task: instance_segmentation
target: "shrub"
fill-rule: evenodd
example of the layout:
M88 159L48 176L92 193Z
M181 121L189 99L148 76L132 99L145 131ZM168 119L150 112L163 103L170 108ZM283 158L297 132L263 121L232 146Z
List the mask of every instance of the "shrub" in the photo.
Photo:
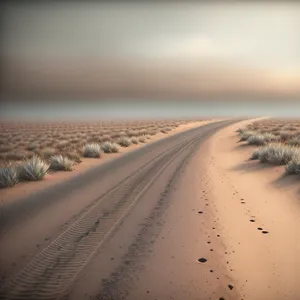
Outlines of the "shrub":
M293 138L295 134L294 132L285 131L281 131L280 133L279 131L280 138L283 140L287 140Z
M300 174L300 157L295 158L297 157L294 158L290 161L288 163L286 167L286 173L289 174Z
M41 151L42 156L46 157L50 157L56 154L57 150L53 148L46 148Z
M117 144L116 143L107 141L108 142L105 142L101 144L101 148L104 153L115 153L119 152L119 149Z
M241 134L247 129L243 128L238 128L236 131L237 133Z
M134 137L133 138L132 136L131 141L133 144L138 144L139 142L138 138Z
M126 137L121 137L118 141L117 143L121 146L124 147L128 147L132 144L130 139Z
M155 130L150 130L149 129L148 134L152 136L157 134L157 131Z
M35 143L33 143L27 146L27 150L28 150L32 151L37 149L38 147L39 149L39 144Z
M287 142L289 144L287 145L294 146L300 146L300 139L298 138L293 138Z
M249 130L248 131L244 131L241 135L241 137L239 141L239 142L243 141L247 141L250 136L253 136L257 134L257 132Z
M73 169L74 161L65 156L60 155L56 155L52 157L51 156L50 165L50 169L57 171L61 170L64 171L72 171Z
M70 142L66 140L62 140L64 141L59 141L57 145L58 150L59 149L62 149L66 147L70 144Z
M278 141L279 139L278 137L272 134L268 133L264 133L262 134L250 135L247 140L249 144L254 145L265 145L267 143L274 141Z
M253 152L251 158L250 156L250 160L258 160L260 156L261 150L262 149L258 149Z
M145 129L141 129L138 133L139 136L142 136L147 134L149 132Z
M77 163L83 162L82 161L80 155L80 154L75 151L71 151L73 152L68 152L64 154L70 159Z
M163 133L165 134L169 133L168 132L166 129L163 129L159 131Z
M128 132L127 130L127 135L130 137L138 136L139 132L135 130L129 130Z
M96 143L90 143L85 145L82 150L83 154L84 157L88 157L97 158L101 157L102 152L101 149L100 145Z
M100 137L101 141L105 142L106 141L110 141L111 140L111 136L106 134L107 135L104 135Z
M26 160L20 167L19 171L19 175L21 180L26 180L33 181L42 180L47 173L48 173L49 165L44 161L36 155L31 158Z
M295 157L297 157L300 153L299 148L292 147L287 145L279 144L269 144L257 150L252 154L251 159L258 159L263 163L269 163L277 165L287 164L290 161Z
M139 138L139 142L144 143L146 142L146 137L142 136L140 137Z
M13 166L12 165L8 165L5 167L0 168L0 188L12 187L18 183L18 173L17 169Z
M251 136L247 139L248 143L248 144L253 145L258 145L260 146L266 144L266 141L263 135L253 135Z

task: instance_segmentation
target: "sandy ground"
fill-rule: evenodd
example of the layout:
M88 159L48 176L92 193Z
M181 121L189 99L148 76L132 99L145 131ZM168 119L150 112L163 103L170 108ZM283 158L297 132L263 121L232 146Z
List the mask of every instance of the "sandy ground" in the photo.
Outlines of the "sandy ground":
M115 154L105 154L99 159L82 158L82 162L74 167L74 170L71 172L55 172L46 176L44 180L36 182L23 182L11 188L4 189L0 189L0 204L7 201L12 201L24 196L27 196L33 193L62 182L67 180L75 176L79 176L81 174L94 167L96 167L102 164L110 161L117 157L121 156L123 154L134 150L142 147L150 143L157 141L161 139L195 127L204 125L219 119L211 119L213 120L208 120L190 123L181 125L173 130L168 134L159 133L147 140L147 143L143 144L133 145L127 148L120 147L120 152Z
M230 120L193 129L153 144L139 152L132 152L131 156L123 156L109 163L109 172L100 172L104 165L92 173L95 178L91 179L90 172L85 173L72 185L68 184L30 196L26 200L1 206L0 255L0 298L4 295L11 299L57 299L58 295L63 295L72 300L94 299L109 300L172 299L176 300L241 299L236 281L227 269L226 249L218 223L218 219L214 215L214 208L208 196L210 192L209 181L201 164L204 157L202 148L203 142L218 129L230 124Z
M204 300L267 300L300 300L300 244L299 177L282 177L283 168L265 166L248 159L255 147L238 145L235 130L251 121L244 121L218 130L218 124L211 124L166 141L150 149L144 149L143 155L136 154L119 170L111 165L108 177L102 176L66 194L50 194L36 202L28 202L29 211L33 210L36 203L46 204L27 218L22 218L23 208L13 212L18 215L9 222L7 228L0 237L0 264L4 282L16 274L11 290L20 296L23 290L29 293L33 286L39 285L32 299L41 299L54 293L66 295L69 300L97 299L106 300L118 299L137 300L143 299ZM105 191L115 184L118 188L106 196ZM133 174L127 181L122 181L128 174ZM69 287L65 290L60 290L64 285ZM152 162L142 169L147 161ZM12 217L10 210L5 212ZM49 277L44 281L45 273Z
M231 126L221 130L205 143L203 149L207 154L202 165L207 172L210 189L209 197L215 207L215 213L217 217L224 243L227 249L227 255L232 275L243 299L256 300L272 299L277 300L287 299L292 300L300 299L300 287L299 283L300 275L300 197L299 176L284 176L284 167L271 166L263 165L256 161L248 161L249 157L256 148L252 146L237 144L238 138L234 130L250 122L246 121Z

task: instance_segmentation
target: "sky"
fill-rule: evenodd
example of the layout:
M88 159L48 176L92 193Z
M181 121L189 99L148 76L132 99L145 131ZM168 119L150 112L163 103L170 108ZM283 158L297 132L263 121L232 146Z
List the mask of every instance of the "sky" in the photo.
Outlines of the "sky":
M206 1L131 1L91 1L15 2L7 2L4 8L2 35L3 42L1 56L5 64L4 89L5 95L16 94L25 98L53 99L80 98L112 99L117 98L162 99L192 99L201 100L210 98L251 98L259 101L263 98L284 98L299 99L300 91L300 2L296 1Z

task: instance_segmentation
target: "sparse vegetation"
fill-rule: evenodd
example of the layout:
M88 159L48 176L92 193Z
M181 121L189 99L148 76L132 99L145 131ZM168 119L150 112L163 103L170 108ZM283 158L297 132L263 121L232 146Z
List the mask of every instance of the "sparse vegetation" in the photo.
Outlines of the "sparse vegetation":
M138 144L139 143L139 139L135 137L133 137L132 136L131 141L133 144Z
M249 140L248 139L248 138L257 134L256 132L251 130L246 130L248 131L244 131L241 133L241 137L239 141L240 142Z
M271 142L279 141L279 138L276 136L270 133L261 133L263 134L258 134L250 135L247 139L248 144L253 145L260 145L258 146L264 145Z
M100 158L102 153L102 151L100 145L96 143L89 143L91 144L86 144L83 148L83 156L85 157L96 158Z
M53 123L49 122L42 123L34 122L0 122L0 166L2 166L1 173L1 187L6 187L14 185L19 181L31 181L43 179L49 170L71 170L74 164L82 162L82 157L99 157L104 153L115 153L119 151L120 147L128 147L133 144L146 143L152 138L150 137L158 134L163 130L166 134L173 129L182 124L188 124L191 120L163 121L151 121L127 121L122 123L109 121L93 122L74 122L70 123L62 122ZM19 162L17 165L7 167L8 161ZM286 127L280 131L287 131Z
M119 152L119 148L117 144L113 142L107 142L109 141L105 142L101 144L101 148L104 153L115 153Z
M258 159L263 163L268 163L276 165L283 165L288 163L295 157L300 156L300 149L295 147L278 143L273 143L275 144L269 144L257 150L253 153L251 158L254 159Z
M289 174L300 174L300 157L296 157L289 161L287 165L286 166L286 173Z
M129 147L132 143L130 138L124 137L120 137L122 138L119 138L117 142L120 146L125 147Z
M51 170L60 171L58 170L67 171L71 171L73 170L74 162L69 158L65 156L61 155L56 155L52 157L51 156L50 164L50 168Z
M139 142L144 143L146 142L146 137L145 136L141 136L140 138L139 136Z
M31 181L35 181L42 180L45 176L47 173L49 169L49 164L48 164L40 158L37 156L33 156L32 158L28 159L20 165L19 170L19 176L20 180Z
M277 165L286 165L285 168L287 174L300 174L300 120L294 120L266 119L261 121L255 122L244 128L240 128L236 131L240 136L240 141L246 141L250 145L256 145L261 146L252 153L250 160L258 160L262 163L267 163Z
M16 167L11 164L7 164L7 166L3 167L0 168L0 188L4 188L11 187L17 184L19 180L18 177L19 177L18 172Z

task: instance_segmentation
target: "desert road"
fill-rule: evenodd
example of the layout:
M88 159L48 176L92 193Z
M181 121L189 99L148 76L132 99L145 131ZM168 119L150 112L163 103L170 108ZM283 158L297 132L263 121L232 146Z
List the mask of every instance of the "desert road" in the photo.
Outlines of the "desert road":
M168 137L126 154L59 185L12 202L0 205L0 274L1 280L0 299L102 299L108 300L131 299L199 299L241 299L227 271L228 267L223 257L224 245L218 233L218 225L206 195L206 179L203 175L203 169L194 160L196 154L201 155L201 144L220 129L233 123L238 120L223 120L196 128Z

